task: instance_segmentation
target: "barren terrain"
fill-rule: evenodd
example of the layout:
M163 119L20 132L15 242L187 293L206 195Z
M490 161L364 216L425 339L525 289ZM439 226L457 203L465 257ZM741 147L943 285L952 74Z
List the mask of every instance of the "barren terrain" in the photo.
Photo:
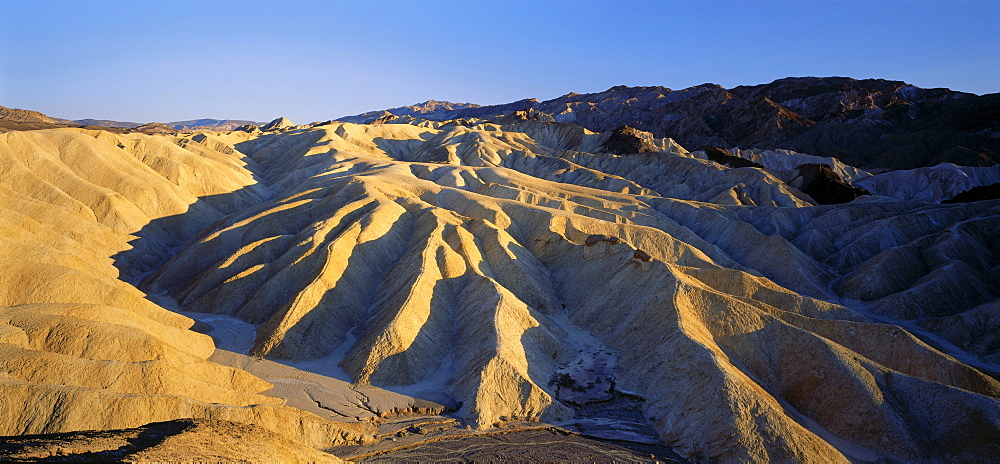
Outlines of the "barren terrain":
M962 190L1000 181L1000 167L948 165L876 173L838 160L781 150L689 150L673 140L630 128L602 132L516 114L493 121L432 121L407 116L368 125L339 122L298 125L284 119L235 131L149 134L68 127L0 132L0 359L0 435L9 436L5 460L78 455L144 460L246 458L376 460L468 459L625 460L820 461L1000 460L1000 316L1000 199L941 204Z

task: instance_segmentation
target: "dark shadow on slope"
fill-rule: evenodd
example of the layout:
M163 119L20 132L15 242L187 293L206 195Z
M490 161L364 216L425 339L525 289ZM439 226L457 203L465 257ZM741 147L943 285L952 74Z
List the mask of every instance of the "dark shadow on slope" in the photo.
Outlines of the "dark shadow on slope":
M0 437L0 461L5 462L109 462L122 460L129 455L136 454L160 444L168 437L180 434L189 429L193 424L190 420L181 420L153 423L138 428L96 431L88 431L16 436L12 437ZM117 445L123 441L125 445Z
M202 197L188 207L188 212L161 218L152 221L133 234L137 237L129 242L132 248L111 256L123 279L147 293L146 299L167 309L184 314L184 306L179 306L167 295L150 295L141 280L160 267L193 243L236 221L260 212L269 202L263 201L244 207L247 188L228 193ZM343 332L349 332L351 328L362 324L369 317L367 310L374 300L374 295L367 295L363 302L362 316L345 322L337 320L341 315L317 311L313 311L296 323L296 330L302 332L301 339L309 339L310 333L321 332L333 324L345 326ZM388 386L383 389L422 400L421 404L432 403L440 405L440 412L456 409L454 401L449 401L440 394L432 391L414 391L406 386ZM269 360L294 368L334 379L352 382L340 369L315 368L306 363L267 356ZM377 240L358 245L347 267L358 267L366 254L370 258L379 253L379 249L389 246ZM394 266L399 256L382 262L384 268L374 273L368 284L381 281ZM192 269L192 274L178 279L166 288L168 293L181 291L189 278L195 278L204 269ZM241 204L232 214L224 215L209 206L215 204ZM394 233L408 240L405 230L410 225L405 221L400 221ZM321 299L320 306L329 305L334 295L327 294ZM191 329L203 332L208 330L205 323L200 323ZM428 405L422 413L433 413L434 405ZM326 346L326 353L338 346ZM312 360L324 358L318 352Z
M188 206L186 213L167 216L152 220L141 229L131 234L136 237L128 242L132 248L113 255L114 266L119 270L121 280L137 285L142 277L158 268L183 249L185 245L197 239L205 233L214 229L216 222L225 217L239 214L255 206L265 202L267 198L261 196L259 188L253 184L228 193L204 196Z
M372 383L384 389L408 395L418 399L438 404L440 409L435 413L447 413L457 411L463 404L451 396L452 383L458 373L448 369L456 364L455 357L461 355L456 342L460 338L455 330L462 325L456 322L454 291L451 285L462 285L463 277L437 279L433 287L429 313L426 321L422 324L410 346L405 350L386 357L371 374ZM389 314L374 314L358 328L357 333L385 330L402 308L398 308L396 312ZM422 351L432 353L435 366L429 369L424 366L414 366L413 355ZM412 383L400 385L389 384L389 380L399 375L401 371L407 376L413 379ZM350 351L359 348L355 345Z
M406 232L412 224L404 214L381 236L373 240L356 244L352 249L343 273L338 278L331 290L327 290L312 309L296 321L292 327L286 330L282 343L262 354L274 358L278 363L283 358L303 356L302 350L298 345L303 342L318 341L321 346L306 346L304 357L311 358L328 356L340 346L348 336L350 331L366 322L370 316L369 309L376 299L376 293L367 288L381 283L402 256L388 251L405 247ZM330 232L324 239L324 244L328 244L335 240L355 223L365 221L376 207L373 202L356 210L357 219L344 218L345 223ZM322 272L325 262L331 258L329 249L323 249L322 256L315 259L315 268L311 270L314 277ZM285 314L275 314L270 320L277 324ZM261 342L259 338L255 347L256 352ZM266 322L262 328L268 327Z

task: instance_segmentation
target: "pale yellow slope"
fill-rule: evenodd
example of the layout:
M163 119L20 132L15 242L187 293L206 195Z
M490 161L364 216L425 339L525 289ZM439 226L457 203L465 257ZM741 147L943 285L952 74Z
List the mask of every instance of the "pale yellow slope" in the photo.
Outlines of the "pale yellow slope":
M195 140L178 140L140 135L117 136L102 132L56 130L0 134L0 221L5 235L0 244L0 261L5 269L0 286L0 386L4 399L0 431L2 435L138 426L149 422L187 417L208 417L251 422L318 446L360 437L361 428L345 428L279 405L281 401L257 394L271 385L244 372L205 360L215 351L211 338L188 330L193 320L158 307L131 285L119 279L120 270L133 276L165 259L171 247L179 245L227 211L241 209L271 194L257 185L235 150L218 151ZM225 201L198 201L202 198L225 195ZM144 241L128 235L142 230ZM129 240L141 247L130 250ZM185 151L181 144L198 148Z

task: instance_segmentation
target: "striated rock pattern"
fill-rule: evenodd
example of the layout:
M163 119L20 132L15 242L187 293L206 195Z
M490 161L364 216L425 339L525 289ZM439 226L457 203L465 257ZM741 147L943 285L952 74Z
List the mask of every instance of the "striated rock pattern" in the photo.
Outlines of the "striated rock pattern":
M364 441L371 430L345 417L338 423L278 403L266 383L244 370L211 362L212 339L192 331L186 311L237 317L255 328L248 353L280 364L322 363L324 376L345 375L359 392L371 386L417 395L429 388L471 425L482 429L509 420L571 422L588 413L587 404L626 396L639 404L640 420L685 458L729 461L994 460L1000 457L1000 388L997 350L1000 249L1000 201L945 205L878 197L825 206L764 168L727 166L687 151L670 139L640 137L656 149L643 153L601 149L615 136L569 124L517 118L503 123L411 121L416 124L331 124L280 131L215 133L181 137L63 130L0 133L4 274L0 289L0 379L2 435L125 427L189 416L254 424L314 446L335 441Z

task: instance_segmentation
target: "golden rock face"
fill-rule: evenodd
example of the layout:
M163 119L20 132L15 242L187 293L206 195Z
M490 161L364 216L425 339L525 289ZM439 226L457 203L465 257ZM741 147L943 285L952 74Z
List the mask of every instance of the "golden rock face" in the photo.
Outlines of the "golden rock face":
M572 421L582 417L585 398L629 395L662 441L686 457L732 460L803 460L977 458L995 455L1000 437L1000 387L996 346L963 336L974 314L986 334L997 328L1000 206L993 202L947 205L881 200L822 206L764 169L725 167L688 152L668 139L648 140L659 151L630 155L600 152L608 136L564 124L527 121L467 127L449 123L295 126L273 131L160 136L65 129L0 134L0 260L0 390L0 435L132 427L190 416L250 423L313 446L369 441L374 429L364 418L393 411L422 411L431 397L477 428L509 420ZM239 318L248 329L245 350L225 348L219 330L206 337L184 313Z

